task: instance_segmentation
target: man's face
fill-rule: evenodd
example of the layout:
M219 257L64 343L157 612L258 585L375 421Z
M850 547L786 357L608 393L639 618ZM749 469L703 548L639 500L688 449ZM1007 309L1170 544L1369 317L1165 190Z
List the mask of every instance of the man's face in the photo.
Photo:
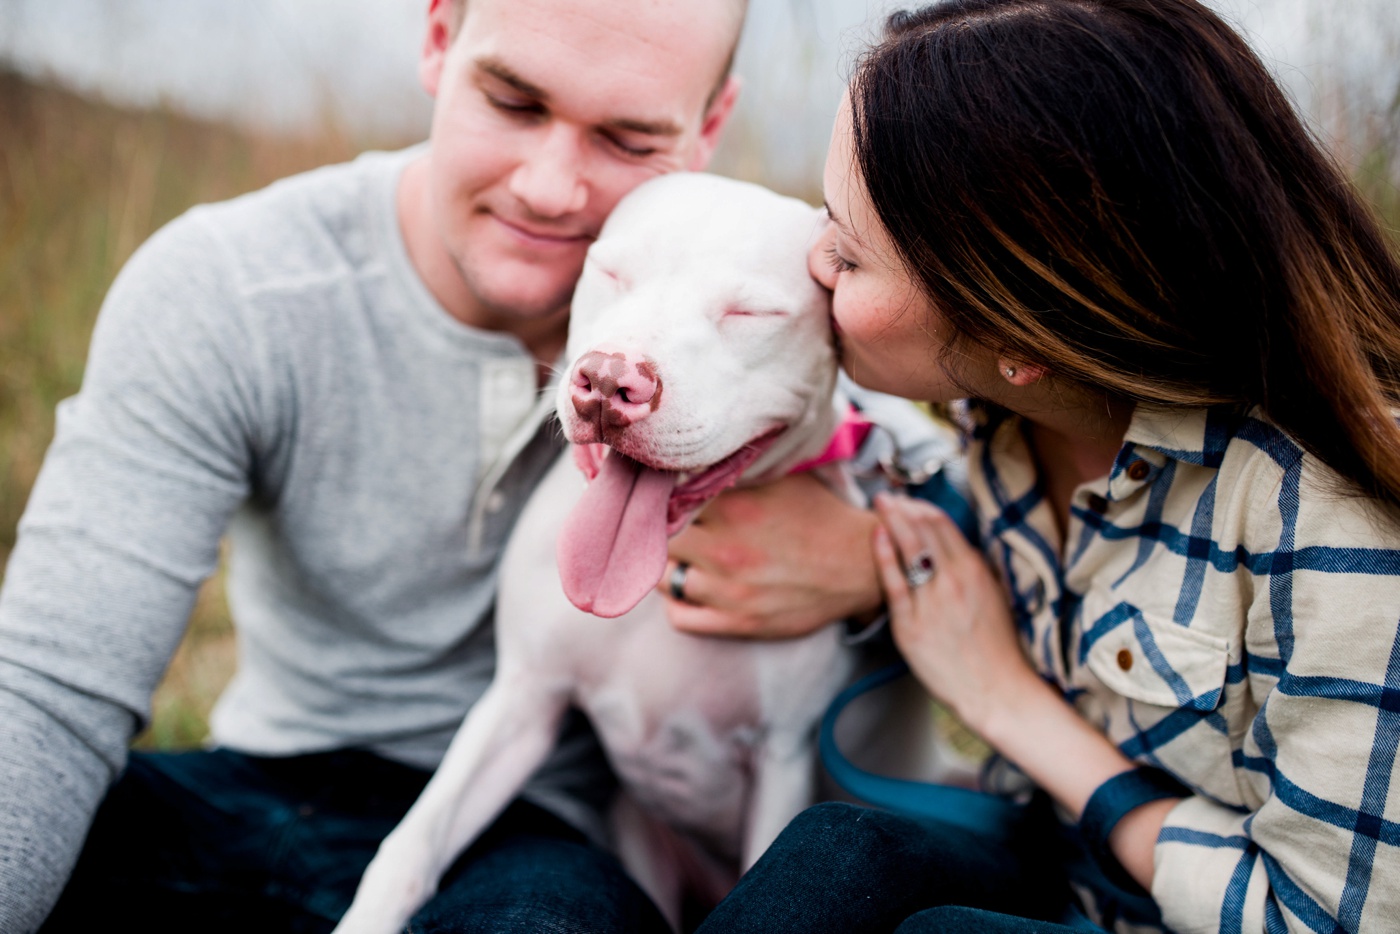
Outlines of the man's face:
M617 201L640 182L667 171L702 169L713 150L737 88L728 84L708 107L737 29L732 3L704 0L470 0L456 37L448 39L453 10L448 0L434 0L420 72L426 89L436 97L423 222L431 225L430 249L443 253L461 281L446 288L453 313L478 326L507 328L549 316L566 306L592 240Z

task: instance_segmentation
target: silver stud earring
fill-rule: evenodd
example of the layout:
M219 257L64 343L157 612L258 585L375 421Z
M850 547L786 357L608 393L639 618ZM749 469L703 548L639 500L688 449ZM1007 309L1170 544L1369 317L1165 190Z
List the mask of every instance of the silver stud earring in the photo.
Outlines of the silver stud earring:
M1007 379L1012 379L1016 376L1017 370L1015 366L1006 366L1004 372Z

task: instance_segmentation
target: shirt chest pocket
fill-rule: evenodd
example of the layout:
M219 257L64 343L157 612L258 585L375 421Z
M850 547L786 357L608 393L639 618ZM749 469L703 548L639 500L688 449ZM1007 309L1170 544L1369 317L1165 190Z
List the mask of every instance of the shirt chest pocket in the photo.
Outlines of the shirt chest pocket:
M1238 796L1232 760L1231 729L1224 710L1231 644L1223 636L1191 629L1147 614L1129 603L1105 601L1096 615L1087 614L1080 658L1092 677L1087 685L1106 733L1130 759L1157 762L1194 787L1224 801ZM1086 600L1086 612L1093 602Z
M1083 662L1114 694L1145 704L1204 712L1215 710L1221 704L1229 659L1229 642L1222 637L1181 626L1171 621L1154 620L1129 603L1119 602L1088 623L1085 639L1089 646Z

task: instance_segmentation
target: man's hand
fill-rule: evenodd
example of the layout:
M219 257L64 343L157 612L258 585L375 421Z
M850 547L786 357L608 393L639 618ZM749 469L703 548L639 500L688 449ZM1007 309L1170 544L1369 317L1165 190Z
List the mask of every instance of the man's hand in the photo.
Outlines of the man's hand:
M805 635L837 619L875 615L882 601L871 542L878 521L873 513L846 503L810 474L797 474L763 487L726 492L709 505L689 528L671 540L669 568L659 588L667 598L668 618L677 629L697 634L752 638L785 638ZM684 601L673 598L670 583L679 562L688 566L684 576Z

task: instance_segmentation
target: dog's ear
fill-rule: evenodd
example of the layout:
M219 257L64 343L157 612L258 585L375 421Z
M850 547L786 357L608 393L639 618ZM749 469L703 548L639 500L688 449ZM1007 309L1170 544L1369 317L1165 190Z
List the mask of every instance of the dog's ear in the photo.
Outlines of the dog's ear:
M695 151L687 168L690 171L703 171L708 165L721 139L725 128L734 110L742 85L738 77L730 75L716 94L703 115L701 127Z

